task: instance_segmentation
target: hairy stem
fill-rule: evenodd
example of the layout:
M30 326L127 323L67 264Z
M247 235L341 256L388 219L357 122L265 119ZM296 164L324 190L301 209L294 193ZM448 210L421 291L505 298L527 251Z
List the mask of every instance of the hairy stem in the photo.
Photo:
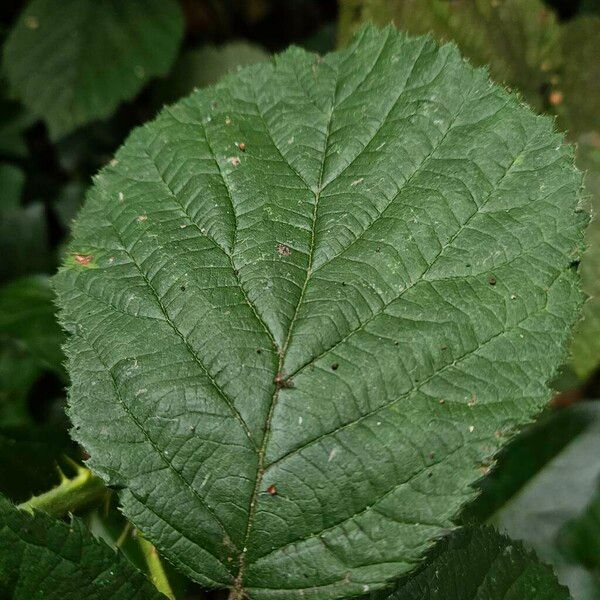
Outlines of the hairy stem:
M23 503L19 504L18 508L30 511L40 510L54 516L61 516L69 512L73 512L100 500L108 491L100 478L92 474L90 470L80 465L75 465L76 473L75 477L69 478L60 471L61 480L58 486L48 491L33 497Z
M158 553L155 547L141 536L138 531L138 537L139 544L144 556L148 570L150 578L158 590L171 600L175 600L175 596L170 585L165 571Z

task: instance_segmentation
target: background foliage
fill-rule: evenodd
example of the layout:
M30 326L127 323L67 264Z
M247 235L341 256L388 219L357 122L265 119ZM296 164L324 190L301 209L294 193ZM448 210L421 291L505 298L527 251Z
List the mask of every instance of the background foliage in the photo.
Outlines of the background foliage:
M68 0L35 0L27 3L5 3L0 9L0 40L4 49L0 77L0 406L0 491L17 503L60 482L56 464L69 473L68 457L83 460L81 450L69 441L64 413L66 377L61 346L64 337L56 322L49 278L59 263L72 221L95 172L108 162L132 128L152 118L161 107L241 66L268 59L269 55L294 43L321 54L346 43L366 19L383 25L393 19L397 27L413 33L432 32L438 39L455 41L464 55L477 65L488 64L492 77L519 91L532 108L556 116L557 124L577 146L577 163L586 173L586 196L590 205L600 211L600 6L595 0L570 1L510 0L360 0L279 2L275 0L156 0ZM600 537L599 499L598 406L600 351L600 224L595 218L587 231L588 247L580 268L589 299L573 339L571 358L554 385L558 393L551 411L502 454L499 468L481 480L481 499L464 513L464 523L488 519L505 532L533 547L543 559L552 563L575 599L600 599L600 568L595 544ZM145 569L144 556L133 542L109 492L103 506L81 510L79 522L109 543L118 544L135 564ZM174 577L175 592L197 597L198 591L190 582ZM455 552L468 543L463 539L449 542Z

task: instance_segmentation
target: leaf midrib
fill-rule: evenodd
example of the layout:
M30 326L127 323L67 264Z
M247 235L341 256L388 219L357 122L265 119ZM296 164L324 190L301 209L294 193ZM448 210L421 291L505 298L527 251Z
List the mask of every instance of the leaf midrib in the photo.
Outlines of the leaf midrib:
M313 209L310 244L307 265L305 280L289 326L284 344L279 354L278 375L283 375L282 370L284 366L286 354L292 334L294 325L310 279L315 246L316 225L318 218L318 207L322 189L323 177L332 122L339 83L339 66L336 70L335 84L331 102L331 107L327 122L327 127L323 146L321 163L317 186L314 191ZM249 506L247 526L242 551L238 557L239 570L230 594L232 600L242 599L243 595L243 578L245 573L247 546L251 534L253 521L257 508L259 491L264 475L264 459L271 430L271 423L278 400L281 385L276 385L273 394L265 426L265 431L262 443L259 449L259 455L255 483Z

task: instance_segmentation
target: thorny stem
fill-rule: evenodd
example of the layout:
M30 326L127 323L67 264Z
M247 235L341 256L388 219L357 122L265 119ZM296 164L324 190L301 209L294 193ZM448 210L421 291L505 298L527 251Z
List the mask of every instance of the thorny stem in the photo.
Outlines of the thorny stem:
M145 559L149 574L151 580L159 591L171 600L175 600L175 596L170 585L165 571L160 558L156 549L153 545L142 537L138 532L137 538L141 549Z
M104 484L100 478L92 474L90 470L73 462L76 472L75 477L69 478L59 469L60 481L59 485L52 489L37 496L33 496L25 502L18 505L18 508L29 511L40 510L57 517L82 508L100 499L106 494L107 490Z

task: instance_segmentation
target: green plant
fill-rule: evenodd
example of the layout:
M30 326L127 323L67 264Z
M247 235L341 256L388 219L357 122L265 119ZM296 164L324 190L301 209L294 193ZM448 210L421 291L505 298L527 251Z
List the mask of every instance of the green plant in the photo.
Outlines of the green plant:
M76 437L91 454L89 465L119 492L123 511L172 563L205 586L231 587L231 598L251 597L343 597L378 588L408 571L472 495L467 488L514 427L529 420L548 398L545 382L562 360L562 347L580 301L572 265L579 258L585 214L577 210L580 179L550 122L534 115L464 62L452 45L440 49L431 40L366 29L347 51L323 59L292 49L271 65L253 67L164 111L157 121L135 132L96 181L76 225L68 259L57 280L63 323L71 335L67 349L72 380L70 413Z
M592 75L574 66L594 55L596 16L582 14L566 24L540 3L517 0L444 3L437 0L344 1L338 31L347 48L321 56L293 47L277 55L242 41L189 49L196 15L191 3L87 0L58 3L32 0L5 38L3 64L11 98L8 125L0 101L0 209L3 256L0 293L0 597L141 598L430 600L599 600L600 585L595 547L598 525L597 402L542 414L556 386L592 395L597 362L596 222L584 232L599 170L594 105L582 91ZM30 136L36 118L44 120L60 175L38 181ZM551 118L536 115L517 94L489 81L488 72L465 61L490 65L491 76L521 91L535 109L552 111L580 146L566 145ZM447 44L361 23L374 15L384 23L393 18L412 33L431 31ZM161 104L191 92L121 141L133 113L142 122ZM306 46L330 43L332 23L307 38ZM73 35L44 54L44 42L65 29ZM128 103L152 75L168 75ZM214 4L221 31L227 30L227 10ZM246 7L250 23L269 3ZM86 194L86 173L103 166ZM576 164L589 171L584 192ZM184 20L188 37L177 61ZM114 64L92 51L100 43ZM61 262L52 291L48 275ZM47 383L43 394L57 399L35 406ZM68 245L56 231L70 231Z

